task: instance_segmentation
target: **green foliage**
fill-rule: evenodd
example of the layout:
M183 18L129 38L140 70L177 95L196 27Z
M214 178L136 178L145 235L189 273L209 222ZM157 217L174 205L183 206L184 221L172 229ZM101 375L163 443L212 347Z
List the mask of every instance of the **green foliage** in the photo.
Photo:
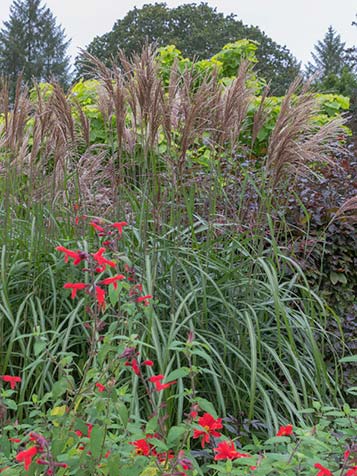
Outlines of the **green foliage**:
M58 330L41 331L37 325L34 332L20 334L21 319L14 325L12 341L27 341L26 349L34 362L26 365L18 361L19 367L8 374L0 374L0 405L3 431L1 436L0 469L6 475L40 474L44 470L53 475L97 474L101 476L114 474L172 476L182 469L188 474L214 475L229 471L231 475L251 474L252 466L257 475L296 474L297 469L312 476L321 464L343 473L353 467L356 449L357 412L345 404L340 408L325 406L313 399L308 399L295 416L300 419L302 427L280 426L276 419L264 425L255 420L236 417L218 418L223 410L205 397L210 378L215 375L215 360L221 362L230 351L240 364L240 371L235 375L230 368L230 376L235 389L241 380L249 351L251 355L250 386L244 386L251 400L268 382L268 387L260 397L266 400L266 393L276 391L277 382L268 390L272 374L255 361L267 349L265 360L274 359L277 366L274 370L284 381L284 388L276 394L292 407L291 397L300 398L297 391L289 395L289 387L295 387L290 365L285 366L280 358L286 352L295 354L302 314L288 309L287 304L293 285L280 285L284 295L280 303L278 284L272 267L262 259L258 261L268 278L266 285L270 287L260 313L249 317L253 302L244 310L244 295L238 297L239 308L234 301L234 289L230 293L231 300L220 309L227 283L215 287L215 295L209 296L209 286L213 281L212 267L200 270L206 281L205 299L207 307L211 299L220 315L215 326L209 321L211 347L193 312L184 317L184 307L189 306L194 290L186 297L181 283L176 283L184 300L170 317L169 327L165 328L165 316L155 315L160 304L151 305L152 295L146 295L138 280L140 271L132 273L124 247L128 236L117 227L128 225L96 219L90 222L97 234L95 241L108 247L105 254L92 252L91 243L79 242L80 251L57 247L76 267L77 278L65 285L70 288L81 285L73 299L78 301L75 312L82 306L85 354L76 354L75 348L52 352L52 334L58 334ZM288 327L290 312L298 324L288 342L282 339L283 325L278 325L277 332L285 348L279 350L279 341L270 347L266 340L267 332L273 336L276 332L272 326L273 312L265 330L261 327L259 341L255 334L269 304L268 294L273 298L275 315ZM227 313L230 328L239 324L233 322L235 306L239 311L241 320L246 322L246 330L230 329L239 336L241 355L231 348L226 338L220 344L221 353L211 345L224 325L222 310ZM312 308L310 303L310 312L303 320L304 354L315 342L319 329L309 335L308 329ZM309 356L296 377L302 379L317 350L315 345L314 355ZM23 396L31 384L34 372L39 375L30 395ZM176 271L181 267L182 251L176 251ZM314 426L310 428L303 423L303 415L308 415ZM42 389L40 383L50 375L51 383ZM1 294L14 295L5 283ZM99 298L98 289L103 290L107 305ZM130 273L126 277L116 274L121 268ZM225 378L224 366L215 377ZM257 278L249 283L252 288L258 288ZM186 276L193 280L193 273L187 268ZM301 307L309 306L308 301L300 300ZM270 413L275 402L266 403ZM244 351L244 340L249 341L249 348ZM318 367L310 378L318 378ZM115 285L107 279L119 278ZM119 298L113 302L110 291ZM259 430L251 435L250 426ZM168 252L159 244L160 253ZM194 451L200 443L203 451ZM37 300L37 310L43 301ZM205 385L199 385L203 375ZM266 441L266 429L271 435ZM248 254L240 247L246 259ZM191 259L197 269L197 260ZM10 354L17 354L12 347ZM44 364L46 371L39 371Z
M318 78L316 85L319 91L326 92L333 92L350 97L355 88L357 88L357 78L356 73L348 55L345 50L345 43L342 42L340 35L337 34L331 26L330 26L323 40L318 42L315 46L312 55L314 62L313 64L309 63L308 70L308 74L318 74Z
M40 81L44 81L55 78L63 84L68 83L69 58L65 55L69 42L66 40L64 30L56 24L56 20L49 8L41 5L41 0L15 0L10 8L10 18L5 22L0 34L0 67L3 76L9 77L13 88L18 77L22 72L24 81L31 82L34 78Z
M244 39L248 39L258 44L257 55L258 64L257 70L261 78L270 83L274 94L284 94L288 86L300 71L300 66L287 48L277 44L258 28L245 25L232 14L225 16L205 3L197 4L186 4L173 8L168 8L165 3L145 4L141 9L135 8L128 12L126 16L115 23L111 31L100 37L96 37L88 47L88 51L106 63L110 63L112 57L116 57L119 47L128 55L139 52L146 41L156 43L159 48L168 45L175 45L188 59L205 60L214 57L224 45ZM76 66L79 77L87 73L85 60L79 56L76 60Z

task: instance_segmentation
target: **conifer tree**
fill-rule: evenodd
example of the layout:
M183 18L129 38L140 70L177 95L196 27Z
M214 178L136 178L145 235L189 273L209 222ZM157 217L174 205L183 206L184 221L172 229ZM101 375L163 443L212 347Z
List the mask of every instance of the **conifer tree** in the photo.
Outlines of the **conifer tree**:
M308 64L307 71L308 75L317 74L316 87L323 92L332 92L350 96L352 92L357 86L357 77L354 69L351 52L352 51L345 48L345 44L341 39L340 35L330 26L323 39L315 45L314 50L311 54L314 62Z
M25 81L37 80L44 81L54 78L63 85L67 84L69 71L69 59L66 53L69 43L66 38L63 28L56 23L56 19L48 7L41 4L42 0L15 0L10 8L10 18L4 22L3 27L0 32L0 75L8 78L13 85L21 72Z
M327 76L331 74L340 75L345 65L344 57L345 53L345 44L341 39L340 35L330 26L323 39L317 42L311 55L315 63L309 63L309 72L313 73L317 72L323 76Z

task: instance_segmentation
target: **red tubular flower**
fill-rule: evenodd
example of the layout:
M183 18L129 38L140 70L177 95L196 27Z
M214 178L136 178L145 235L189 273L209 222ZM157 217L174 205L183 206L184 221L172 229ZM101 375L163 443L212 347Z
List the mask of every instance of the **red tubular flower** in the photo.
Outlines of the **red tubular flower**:
M150 377L148 380L153 383L160 382L164 379L164 375L160 374L155 376L155 375Z
M150 367L154 365L154 362L151 360L144 360L142 363L142 365L148 366Z
M148 380L153 383L154 383L156 391L161 391L166 389L176 383L176 381L173 381L166 383L163 384L161 383L164 378L164 375L160 374L159 375L150 377Z
M96 286L95 289L96 297L98 305L100 308L105 309L105 291L101 288L98 286Z
M67 264L69 258L71 258L73 259L73 263L74 265L78 265L84 258L85 257L81 256L80 252L75 252L66 248L62 246L58 246L57 248L56 246L56 250L64 253L64 260Z
M129 444L133 445L135 447L135 451L137 455L149 456L151 453L153 446L149 444L146 440L147 439L140 439L133 442L129 442Z
M38 453L38 450L36 446L34 446L26 450L19 452L15 458L19 463L23 462L25 471L28 471L30 466L32 462L33 457Z
M116 276L107 278L101 281L100 280L100 284L107 285L113 284L114 289L117 289L117 282L125 279L125 276L121 274L117 275Z
M232 460L240 458L250 457L250 455L249 454L241 453L237 452L234 443L231 441L224 441L220 443L212 450L217 453L214 458L215 461L226 459Z
M10 387L12 390L16 388L16 384L21 382L21 377L15 376L6 375L2 375L0 378L5 382L6 382L10 383Z
M151 295L147 295L145 296L141 296L137 298L136 297L136 302L138 303L142 303L145 305L143 306L147 306L151 303L148 301L154 297Z
M209 442L211 436L218 437L222 435L215 430L223 428L222 422L222 418L214 419L214 417L208 413L206 413L198 419L198 424L203 427L203 430L194 430L193 438L196 439L202 436L201 443L202 448L204 448L205 444Z
M100 266L97 270L99 272L101 272L105 270L107 265L111 267L115 267L117 265L112 261L108 260L102 256L103 254L106 250L104 247L101 247L96 253L92 254L92 255L94 259Z
M96 231L103 233L105 231L104 228L94 221L93 221L89 223Z
M122 235L122 231L125 226L128 226L128 223L124 221L120 222L117 222L112 224L111 226L117 229L120 236Z
M317 474L316 476L332 476L332 472L328 469L320 464L321 463L317 463L313 465L315 466L314 467L320 470Z
M77 291L80 290L86 289L88 285L84 283L65 283L64 286L65 289L72 289L71 296L72 300L73 299L77 296Z
M288 425L280 427L278 432L277 432L276 436L288 436L292 435L293 431L293 426L290 424L288 424Z
M17 438L9 438L9 440L10 442L19 443L21 442L21 439Z
M98 382L94 385L97 387L98 391L102 393L103 392L106 390L106 387L100 383Z
M133 358L134 359L128 360L126 361L124 365L126 366L130 366L136 375L139 376L141 373L137 359Z
M170 382L162 384L161 382L157 382L155 383L155 387L156 391L161 391L169 388L178 381L173 381L171 382Z
M351 468L346 472L346 476L357 476L357 466L355 466Z

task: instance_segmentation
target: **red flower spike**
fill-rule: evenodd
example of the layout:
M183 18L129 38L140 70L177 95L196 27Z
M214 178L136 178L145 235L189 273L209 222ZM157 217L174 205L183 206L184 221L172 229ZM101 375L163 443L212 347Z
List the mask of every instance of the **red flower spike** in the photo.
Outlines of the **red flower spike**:
M125 276L121 274L117 275L116 276L107 278L99 282L103 285L108 285L113 284L114 289L117 289L117 282L125 279Z
M128 223L124 221L120 222L117 222L112 224L111 226L117 229L120 236L122 235L122 231L125 226L128 226Z
M20 443L21 441L21 439L17 438L9 438L9 441L15 443Z
M293 434L293 426L290 424L288 424L288 425L280 427L278 432L277 432L276 436L289 436Z
M19 463L23 462L25 471L28 471L30 466L32 462L33 457L38 453L38 448L34 446L26 450L19 452L15 458Z
M21 377L15 376L6 375L2 375L0 378L5 382L10 383L10 387L13 391L16 387L16 384L21 382Z
M350 454L350 450L346 450L344 453L344 459L345 461L349 459Z
M65 283L64 285L64 289L70 289L72 290L71 294L71 298L74 299L77 295L77 291L80 290L86 289L88 285L84 283Z
M222 418L215 419L213 416L206 412L203 416L198 419L198 424L203 427L203 430L194 430L193 438L196 439L202 437L201 444L202 448L204 448L206 443L210 443L209 442L211 436L218 437L223 436L215 430L223 428L222 422Z
M101 247L96 253L92 254L93 257L96 262L101 266L97 268L97 269L101 270L97 272L101 272L105 270L107 265L111 267L115 267L117 265L112 261L108 260L102 256L103 254L106 250L104 247Z
M106 387L100 383L98 381L95 385L100 393L104 392L106 389Z
M96 298L98 305L98 306L104 310L105 308L105 291L101 288L98 286L95 287Z
M74 265L78 265L82 260L83 258L80 254L80 252L75 252L66 248L62 246L59 246L55 248L56 250L64 253L64 259L65 263L67 263L69 258L71 258L73 259L73 263Z
M316 476L332 476L332 472L328 469L320 464L321 463L317 463L313 465L315 466L314 467L320 470L317 474Z
M216 448L212 450L217 453L213 459L217 461L226 459L233 460L240 458L244 458L249 457L251 456L249 454L241 453L237 452L237 451L233 442L234 441L223 441L218 444Z

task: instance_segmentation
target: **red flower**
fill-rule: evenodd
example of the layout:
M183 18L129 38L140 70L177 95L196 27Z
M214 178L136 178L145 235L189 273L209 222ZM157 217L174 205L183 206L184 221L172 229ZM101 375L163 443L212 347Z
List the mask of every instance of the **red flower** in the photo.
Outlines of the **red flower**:
M128 360L125 362L125 366L130 366L136 375L139 376L141 372L140 371L140 370L137 359L133 358L134 359Z
M89 423L86 423L87 429L88 429L86 437L90 438L93 427L93 424ZM82 432L80 430L76 430L75 433L78 437L82 437L84 436Z
M65 283L64 286L65 289L72 289L71 296L72 300L73 299L76 297L77 293L78 290L82 290L86 288L87 288L87 284L83 283Z
M104 228L99 225L94 221L93 221L89 223L93 228L95 228L96 231L101 232L101 233L105 231Z
M160 374L155 376L155 375L150 377L148 380L153 383L159 382L163 380L164 379L164 375Z
M293 426L290 424L288 424L288 425L280 427L278 432L277 432L276 436L290 436L293 432Z
M154 362L151 360L144 360L142 364L146 366L150 366L150 367L154 365Z
M346 476L357 476L357 466L355 466L351 468L346 472Z
M84 258L81 254L80 252L75 252L68 249L62 246L58 246L57 248L56 246L56 250L64 253L65 257L64 258L65 263L67 263L69 258L71 258L73 259L73 263L74 265L78 265Z
M95 385L98 389L98 391L102 393L103 392L106 390L106 387L100 383L98 381Z
M241 453L237 452L234 443L231 441L224 441L220 443L212 450L217 453L214 458L215 461L226 459L232 460L240 458L249 457L251 456L249 454Z
M151 295L147 295L145 296L141 296L137 298L136 297L136 302L145 304L143 305L145 306L147 306L151 303L148 301L154 297Z
M315 466L314 467L320 470L317 474L316 476L332 476L332 472L325 467L320 464L321 463L317 463L313 465Z
M105 291L101 288L98 286L96 286L95 289L96 297L98 305L100 308L105 309Z
M16 388L16 384L21 382L21 377L16 376L4 375L0 378L5 382L6 382L10 383L10 387L12 390Z
M101 247L96 253L92 254L93 257L96 262L101 266L97 268L97 272L101 272L105 270L107 265L111 267L115 267L117 265L112 261L108 260L102 256L103 254L106 250L104 247Z
M117 222L112 224L112 227L116 228L118 230L120 237L122 234L122 229L126 226L128 226L128 223L124 221L120 222Z
M117 289L117 281L119 281L125 279L125 276L121 274L117 275L116 276L107 278L101 281L100 284L108 285L113 284L114 289Z
M19 452L15 458L19 463L23 462L25 471L28 471L30 466L32 462L33 457L38 453L38 450L36 446L34 446L26 450Z
M159 375L150 377L149 380L150 382L154 383L155 387L155 388L157 391L161 391L168 388L172 385L176 383L176 381L174 381L162 384L161 382L164 378L164 375L160 375L162 374Z
M135 447L135 451L137 455L149 456L151 452L153 447L145 440L147 439L140 439L133 442L129 442L129 444L133 445Z
M21 439L17 438L9 438L9 441L16 443L20 443L21 441Z
M205 444L209 442L210 436L219 437L222 435L215 430L223 428L222 422L222 418L214 419L214 417L208 413L206 413L198 419L198 424L204 428L204 430L194 430L193 438L196 439L202 436L201 443L202 448L204 448Z

